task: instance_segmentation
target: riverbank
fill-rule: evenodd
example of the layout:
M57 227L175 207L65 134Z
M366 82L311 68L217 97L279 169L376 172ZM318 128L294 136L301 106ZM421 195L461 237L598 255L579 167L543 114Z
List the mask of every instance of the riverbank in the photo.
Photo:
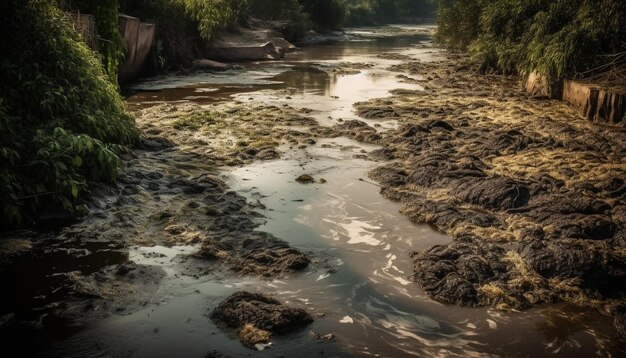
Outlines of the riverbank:
M403 173L421 167L420 155L441 154L433 163L449 164L466 145L477 157L497 146L482 144L501 128L538 151L546 145L510 131L510 117L493 122L471 113L475 110L502 112L504 104L569 119L568 109L555 102L543 102L541 107L524 98L512 79L481 77L460 66L460 59L449 59L429 41L432 28L357 29L358 41L317 45L292 53L285 62L249 63L225 72L160 77L137 84L127 102L145 136L140 147L124 157L125 168L117 186L95 186L89 204L92 213L79 223L52 231L11 233L3 259L3 276L10 279L3 297L2 335L10 344L33 349L33 355L64 356L73 354L147 357L181 355L249 356L251 346L262 356L287 355L296 351L309 355L345 356L349 354L408 355L519 355L620 354L623 346L607 319L590 310L563 304L538 306L521 313L503 308L522 308L503 299L494 304L500 309L470 308L440 304L454 296L437 295L424 284L425 290L409 280L413 266L426 261L420 256L409 257L408 252L434 253L433 245L450 246L459 252L460 237L452 227L479 235L493 232L494 244L464 244L470 249L478 248L500 265L499 249L491 253L491 246L508 248L505 224L494 220L492 229L457 219L453 210L465 212L468 219L489 210L458 201L450 203L445 212L457 226L439 225L439 233L427 225L413 223L397 212L420 204L420 190L427 190L429 200L452 198L445 186L453 182L434 167L420 175L429 185L417 186ZM238 321L231 327L220 317L246 315L241 307L268 312L297 312L302 324L290 335L271 337L271 347L251 345L275 333L272 323ZM455 266L482 275L485 260L474 256ZM395 188L408 198L399 204L383 198L368 172L384 186L383 195L393 198ZM523 149L522 145L499 148L507 155ZM459 171L459 179L472 180L474 171ZM432 143L433 150L417 150L417 143ZM460 124L450 118L456 114L469 116ZM485 104L465 103L479 94ZM493 203L506 202L508 195L492 199ZM529 118L519 129L534 128ZM314 182L296 180L308 174ZM424 133L435 138L417 138L416 133ZM434 222L410 215L416 222ZM492 270L510 268L504 263ZM491 99L503 94L505 101ZM481 191L480 199L491 192Z
M509 310L523 309L538 304L563 301L598 309L614 318L616 328L624 334L625 227L626 223L626 130L585 121L563 102L533 99L520 90L516 80L504 77L478 75L464 57L449 55L445 60L434 63L408 61L393 69L426 86L425 91L398 91L390 98L356 104L357 112L366 119L398 119L400 127L383 135L381 155L395 162L372 171L369 175L382 185L384 197L403 203L402 213L415 222L428 223L456 239L453 243L413 253L414 279L431 297L446 302L469 306L486 305Z

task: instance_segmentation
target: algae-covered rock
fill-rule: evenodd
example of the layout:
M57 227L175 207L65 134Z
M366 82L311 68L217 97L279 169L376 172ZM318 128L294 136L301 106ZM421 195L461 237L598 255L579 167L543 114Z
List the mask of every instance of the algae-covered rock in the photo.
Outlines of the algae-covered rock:
M220 303L212 312L210 316L213 321L226 328L236 330L242 343L250 347L258 343L264 343L268 342L272 334L282 335L294 332L313 322L313 318L303 309L286 306L277 300L260 294L241 291L233 294Z
M311 175L307 174L303 174L296 178L296 182L303 184L307 184L314 183L315 181L315 180Z

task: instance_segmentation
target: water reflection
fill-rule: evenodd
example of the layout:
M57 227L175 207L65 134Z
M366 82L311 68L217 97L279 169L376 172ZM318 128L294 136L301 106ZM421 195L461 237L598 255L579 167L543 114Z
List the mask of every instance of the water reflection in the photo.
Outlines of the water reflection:
M293 68L288 71L284 72L273 77L273 79L282 83L282 87L295 90L295 93L304 94L326 96L330 94L332 85L333 87L337 81L337 76L331 76L325 72L310 64L295 64Z
M300 94L328 96L333 95L342 97L347 96L358 99L358 89L374 89L378 87L377 81L386 81L398 85L398 80L388 80L396 76L380 71L397 61L380 59L378 55L396 51L402 52L412 48L417 43L428 40L428 36L423 34L416 28L417 33L407 32L403 36L397 37L370 38L364 41L310 46L288 55L286 61L269 63L243 63L241 68L218 73L197 72L192 74L170 75L148 79L134 84L125 89L128 103L139 106L148 106L165 101L173 103L180 102L192 102L202 104L210 104L230 99L239 94L267 90L290 89ZM357 76L340 76L328 73L324 68L341 62L360 63L373 63L376 69Z
M261 201L267 209L262 213L268 218L259 230L269 232L310 254L317 263L307 274L269 282L248 278L194 277L177 273L176 262L195 248L191 247L134 248L130 258L138 263L162 266L168 275L159 290L160 303L127 316L116 316L95 324L87 331L66 342L66 350L99 347L113 356L136 357L203 356L213 350L237 357L250 356L251 352L213 324L205 315L224 297L238 290L260 291L274 295L282 301L307 307L318 319L308 328L290 336L276 339L271 350L253 353L259 357L292 356L331 356L432 357L601 356L625 353L607 319L583 310L576 312L559 305L519 313L506 313L444 305L430 300L409 278L413 268L408 253L450 241L448 237L424 225L415 225L399 214L400 204L390 202L379 195L378 188L362 180L377 163L358 159L363 153L377 148L345 139L320 139L317 144L301 150L287 150L282 160L258 163L229 172L229 185L253 201ZM333 125L335 119L359 118L352 111L354 102L387 95L392 88L418 88L404 83L384 69L395 61L378 58L381 53L398 52L428 60L433 55L413 45L424 40L423 34L344 44L329 44L306 48L292 55L286 63L248 64L242 69L219 75L202 73L191 76L175 76L141 84L136 89L144 90L127 99L132 104L147 106L159 101L189 101L205 104L231 99L242 101L251 99L275 105L288 104L317 110L315 117L323 124ZM375 65L357 74L339 76L330 74L323 68L342 62L371 62ZM302 185L293 180L303 172L327 180L326 184ZM332 341L317 341L311 331L321 335L332 333L337 338Z

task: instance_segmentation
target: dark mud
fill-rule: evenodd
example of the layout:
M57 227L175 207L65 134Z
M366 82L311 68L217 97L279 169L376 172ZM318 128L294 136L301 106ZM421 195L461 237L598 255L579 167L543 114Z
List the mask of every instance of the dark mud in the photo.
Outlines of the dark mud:
M135 264L129 254L136 247L195 247L195 252L175 257L176 272L196 279L207 275L217 278L250 275L264 279L276 279L307 269L312 261L309 255L270 234L256 230L264 221L258 210L264 208L259 200L251 201L229 189L220 177L220 168L279 158L282 151L313 145L320 136L338 137L353 126L322 127L310 115L312 110L237 102L206 106L190 103L157 105L147 108L131 107L145 136L138 148L123 157L124 167L116 185L92 185L90 198L84 202L89 214L72 225L49 230L5 233L0 250L2 258L1 274L7 283L1 306L2 330L22 331L15 327L25 327L32 332L18 337L41 336L43 331L56 331L59 324L70 333L96 318L103 318L116 314L129 314L161 299L156 293L166 275L162 267ZM38 261L51 264L35 270L29 265ZM249 336L259 336L259 332L253 330Z
M626 130L586 122L561 102L536 100L521 92L515 79L477 74L466 59L451 55L447 60L431 63L409 61L392 68L406 75L407 82L416 76L429 79L425 91L397 91L393 97L356 104L358 114L367 119L396 119L400 127L385 133L379 142L385 147L373 154L377 157L391 159L392 163L374 170L369 175L382 185L382 195L405 204L401 211L415 222L430 224L453 237L454 242L412 254L415 273L412 278L433 298L450 303L472 306L493 306L503 309L522 309L537 304L562 300L599 309L615 318L616 326L623 331L626 283Z
M298 330L313 322L312 316L303 309L286 306L282 304L277 300L260 294L242 291L229 296L214 309L210 316L216 323L237 333L241 342L246 346L253 347L259 343L269 343L272 334L285 335Z
M69 334L91 320L134 311L160 300L157 290L166 274L161 267L135 264L129 254L132 247L181 246L196 247L196 252L189 255L180 255L176 258L179 274L195 277L210 275L218 277L248 275L270 278L278 278L307 268L311 261L307 254L291 247L284 241L255 229L262 223L262 217L256 211L261 204L248 202L245 198L227 188L219 177L219 166L252 160L265 150L273 150L273 145L253 141L243 130L233 137L232 149L217 155L193 152L188 141L178 144L175 136L156 136L162 132L146 124L139 115L138 122L147 135L137 149L123 158L124 168L115 186L94 185L89 199L84 203L90 213L75 224L50 231L27 231L4 233L1 250L0 276L4 284L0 306L1 332L15 332L19 338L45 336L44 332L65 331ZM19 335L24 330L33 332ZM199 111L198 118L205 112Z
M228 268L232 273L260 275L271 277L280 277L286 273L306 269L310 260L300 251L290 248L287 243L268 234L255 231L262 217L254 211L260 204L248 203L246 199L227 188L218 176L215 158L207 159L202 155L189 150L183 151L168 140L161 137L148 137L135 157L126 162L128 168L119 180L119 185L114 196L103 200L94 200L91 210L93 216L97 217L98 232L105 232L117 235L123 241L145 246L198 245L198 251L189 258L190 263L195 258L202 260L189 265L194 268L205 267L198 274L204 274L222 267ZM88 230L93 230L93 224L88 219L84 224Z

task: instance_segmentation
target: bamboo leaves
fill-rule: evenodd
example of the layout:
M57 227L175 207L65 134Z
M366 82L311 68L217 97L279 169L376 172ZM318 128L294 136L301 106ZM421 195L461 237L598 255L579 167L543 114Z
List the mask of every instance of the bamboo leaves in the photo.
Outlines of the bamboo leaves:
M0 213L0 226L34 219L41 210L66 210L72 212L80 209L77 200L86 189L89 181L115 181L120 165L118 154L128 145L138 140L138 132L130 115L126 112L115 85L110 82L99 59L77 38L52 0L7 0L1 6L11 11L1 12L0 32L20 36L8 36L0 44L0 106ZM14 13L13 17L5 18L5 13Z

